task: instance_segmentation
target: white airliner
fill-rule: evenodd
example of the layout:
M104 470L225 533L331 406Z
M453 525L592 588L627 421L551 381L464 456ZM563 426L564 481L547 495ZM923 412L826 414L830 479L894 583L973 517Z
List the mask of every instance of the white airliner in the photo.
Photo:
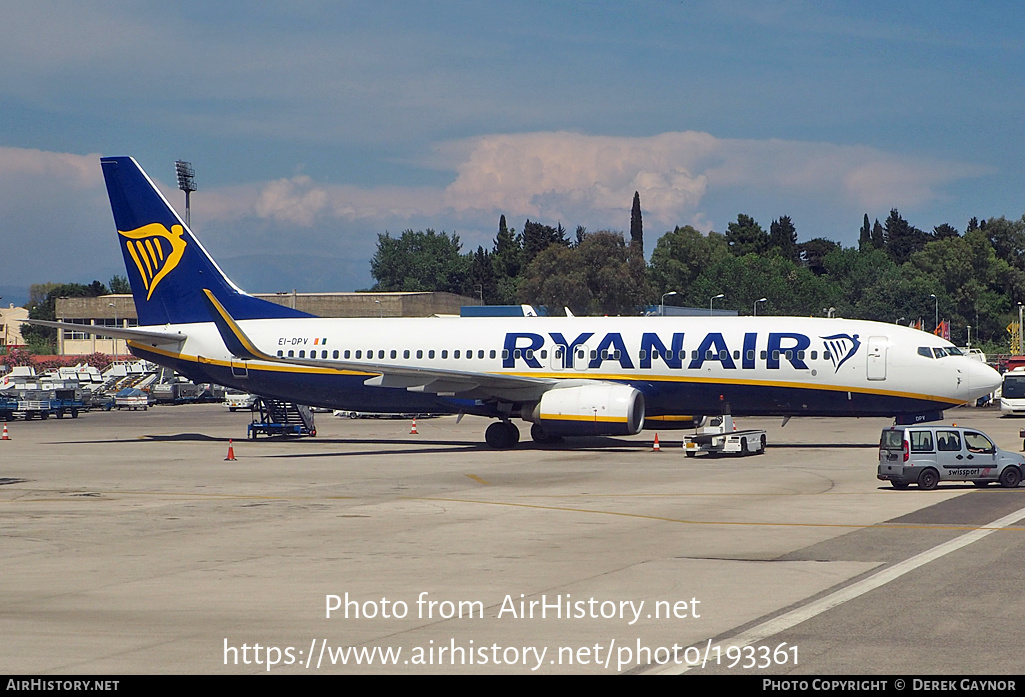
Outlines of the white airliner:
M858 320L785 317L662 317L382 318L360 319L319 318L252 297L231 283L133 158L102 158L101 162L141 327L134 329L98 328L96 332L127 339L132 354L173 368L199 382L212 382L270 397L323 407L370 412L436 412L470 414L497 419L486 429L486 442L494 448L512 448L519 436L514 417L530 422L532 439L543 443L566 436L635 434L644 429L689 428L702 415L719 414L726 403L735 415L820 416L893 416L904 422L940 420L943 410L990 393L1001 383L996 370L961 354L950 342L912 328ZM82 332L83 325L37 322Z

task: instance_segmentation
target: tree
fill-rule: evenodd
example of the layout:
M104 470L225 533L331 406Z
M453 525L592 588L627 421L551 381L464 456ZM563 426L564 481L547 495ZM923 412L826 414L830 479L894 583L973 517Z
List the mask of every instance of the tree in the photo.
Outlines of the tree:
M469 260L460 254L461 245L457 235L439 234L430 228L425 231L405 230L399 238L393 238L387 233L379 235L377 250L371 261L371 273L377 282L371 290L376 292L417 291L427 292L434 291L457 293L466 293L469 268Z
M111 277L109 282L110 292L113 294L131 294L132 290L128 280L125 276L115 275Z
M840 249L840 245L830 240L821 237L812 239L797 245L798 257L801 263L810 270L817 274L821 274L825 273L824 259L831 252L835 250Z
M684 302L688 290L702 272L719 259L729 255L728 243L723 235L711 232L706 236L690 225L682 227L676 227L672 232L668 232L658 239L651 256L650 277L655 291L658 295L673 291L685 296L677 299Z
M782 216L777 220L773 220L770 226L769 243L769 250L778 252L782 258L792 261L797 259L797 233L792 221L789 216Z
M523 254L523 263L528 264L540 253L552 245L568 246L565 230L560 224L556 227L547 226L536 222L532 222L528 219L524 225L522 236Z
M865 251L871 247L872 241L871 232L872 230L867 213L864 214L863 224L860 230L859 239L859 251Z
M553 244L537 255L525 270L520 297L522 302L546 305L553 314L568 306L577 314L604 315L634 314L640 307L651 300L652 293L645 277L645 267L641 255L634 253L632 245L627 245L621 233L601 231L587 234L578 246L571 248Z
M507 227L506 218L502 215L499 222L499 230L494 242L491 257L494 270L495 286L494 295L489 298L488 302L494 304L513 304L517 302L519 276L521 272L523 261L522 239L511 229Z
M630 234L631 244L637 247L643 256L643 229L641 207L639 193L635 191L632 207L631 215Z
M902 264L910 259L911 255L924 248L931 239L929 234L912 226L900 216L895 207L891 212L884 225L886 244L886 249L895 262Z
M737 222L728 224L726 236L731 253L735 256L743 256L750 253L759 254L763 253L768 247L768 236L754 219L744 214L739 214Z
M469 279L472 293L480 299L483 304L488 304L497 296L497 288L495 270L492 255L479 245L477 251L472 254L469 270Z

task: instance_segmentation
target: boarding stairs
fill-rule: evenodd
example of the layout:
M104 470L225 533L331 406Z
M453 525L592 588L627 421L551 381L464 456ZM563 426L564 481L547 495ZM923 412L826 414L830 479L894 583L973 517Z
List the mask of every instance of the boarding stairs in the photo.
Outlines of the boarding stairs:
M248 428L248 437L254 440L260 432L269 436L273 435L316 436L316 430L313 412L309 406L262 397L257 402L257 410L253 416L253 421Z

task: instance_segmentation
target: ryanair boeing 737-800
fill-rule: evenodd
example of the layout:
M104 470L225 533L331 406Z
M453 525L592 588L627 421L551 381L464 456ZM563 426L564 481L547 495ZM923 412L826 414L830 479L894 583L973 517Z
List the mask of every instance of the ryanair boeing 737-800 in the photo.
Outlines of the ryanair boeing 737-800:
M496 419L485 432L490 446L507 449L519 440L514 417L530 422L532 438L544 442L565 436L637 434L641 429L687 428L701 415L718 414L726 402L737 415L817 416L892 416L905 421L938 420L943 409L971 401L994 390L1001 381L995 370L962 354L951 343L916 329L868 321L787 317L655 317L391 318L354 319L320 318L250 296L229 280L132 157L102 158L101 163L139 319L139 328L97 328L96 333L126 339L134 355L175 369L197 382L212 382L273 398L337 409L378 412L437 412L470 414ZM82 325L38 322L83 332Z

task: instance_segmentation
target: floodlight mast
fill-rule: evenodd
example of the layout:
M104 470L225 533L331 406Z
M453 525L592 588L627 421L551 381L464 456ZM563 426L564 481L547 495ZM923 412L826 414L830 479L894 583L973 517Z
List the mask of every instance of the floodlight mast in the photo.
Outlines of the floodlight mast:
M185 203L186 225L190 227L190 194L196 190L194 170L191 163L180 160L176 160L175 165L177 180L179 189L185 192Z

